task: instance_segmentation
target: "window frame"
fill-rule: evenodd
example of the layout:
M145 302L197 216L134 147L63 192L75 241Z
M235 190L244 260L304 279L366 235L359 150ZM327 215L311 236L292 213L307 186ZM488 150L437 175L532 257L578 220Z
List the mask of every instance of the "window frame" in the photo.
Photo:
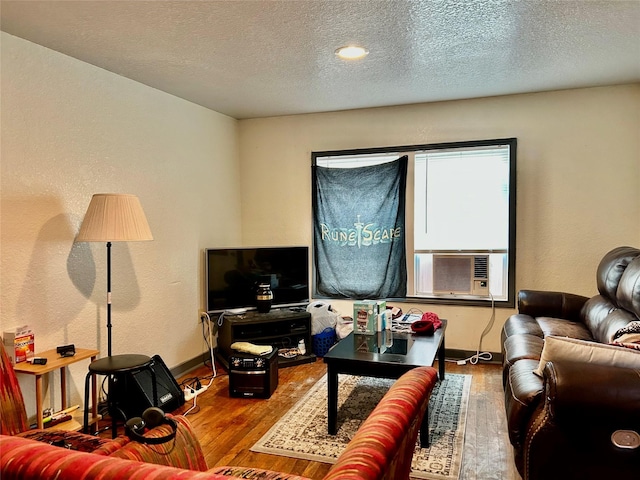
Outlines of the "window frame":
M491 298L469 297L462 298L429 296L424 298L412 295L402 298L386 299L408 303L437 304L473 306L484 306L491 305L504 308L514 308L516 300L515 284L516 272L516 235L517 177L516 173L517 159L517 138L512 137L507 138L424 144L323 151L311 151L312 166L315 167L319 158L332 157L382 154L387 155L409 155L410 157L406 198L406 213L410 213L410 218L405 219L407 229L405 241L407 254L406 265L408 282L415 286L415 274L414 221L415 217L414 198L414 171L415 161L414 154L430 150L455 149L509 145L509 153L508 241L506 282L507 286L507 298L502 300L495 300ZM313 292L316 293L316 268L314 255L312 263L313 278L312 283Z

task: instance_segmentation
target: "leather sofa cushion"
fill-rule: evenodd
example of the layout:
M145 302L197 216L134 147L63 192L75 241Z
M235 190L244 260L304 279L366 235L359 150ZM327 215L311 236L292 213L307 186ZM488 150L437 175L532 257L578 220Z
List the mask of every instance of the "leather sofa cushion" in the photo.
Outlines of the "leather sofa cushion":
M509 317L503 326L502 335L502 343L510 336L522 334L534 335L543 338L543 333L536 319L528 315L522 314L514 314Z
M593 340L591 333L587 327L582 322L570 321L563 319L548 317L539 317L536 319L543 333L545 338L550 335L562 336L575 338L583 340Z
M527 334L517 334L509 337L503 342L503 387L505 386L508 379L509 368L519 360L526 359L539 360L544 344L544 340L538 336Z
M607 253L600 262L596 274L598 292L604 296L615 301L621 278L627 267L627 265L640 255L640 250L632 247L624 246L613 249Z
M532 359L539 360L544 345L544 341L542 338L532 335L525 334L523 335L513 335L506 339L504 344L505 352L505 363L512 366L517 360L524 359Z
M544 368L547 362L563 361L580 362L590 364L615 366L640 369L640 352L622 347L606 345L601 343L595 342L583 341L572 338L550 336L545 338L544 345L538 367L532 372L542 378Z
M616 309L610 314L598 325L593 333L596 340L604 344L609 344L613 342L616 333L621 329L627 326L632 322L638 320L634 315L627 311L622 309Z
M637 317L628 311L617 307L610 301L601 295L597 295L588 300L583 308L584 322L591 332L595 341L606 344L613 341L615 333L632 321L637 320Z
M616 294L617 301L619 306L635 314L640 320L640 255L629 263L620 280Z
M601 332L598 332L598 327L611 312L615 311L616 307L612 302L602 295L596 295L588 300L585 304L582 310L583 320L586 326L592 333L594 339L600 342L608 343L607 340L602 338Z

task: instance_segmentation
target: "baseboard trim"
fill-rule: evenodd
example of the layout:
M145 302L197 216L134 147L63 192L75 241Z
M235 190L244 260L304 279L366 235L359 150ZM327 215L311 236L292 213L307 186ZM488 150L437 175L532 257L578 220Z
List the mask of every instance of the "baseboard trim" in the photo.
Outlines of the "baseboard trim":
M454 349L445 349L445 357L448 359L457 361L467 359L477 354L477 351L462 350ZM490 360L481 360L482 363L499 364L503 364L503 357L502 353L490 352L492 359Z
M190 371L195 369L201 366L210 359L210 352L207 351L170 369L172 375L176 378L184 375ZM469 358L477 353L476 351L453 349L445 349L445 358L451 360L461 360ZM482 363L499 364L503 364L503 357L502 353L490 352L493 358L489 361L481 360Z
M180 377L189 372L201 366L210 359L210 352L206 351L199 355L176 366L177 367L170 368L170 371L175 378Z

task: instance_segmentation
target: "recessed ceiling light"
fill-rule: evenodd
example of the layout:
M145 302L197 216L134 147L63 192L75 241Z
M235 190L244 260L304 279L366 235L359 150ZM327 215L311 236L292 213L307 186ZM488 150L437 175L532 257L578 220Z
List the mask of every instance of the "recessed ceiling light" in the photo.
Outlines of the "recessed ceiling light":
M362 58L366 56L369 52L365 48L358 46L345 46L337 49L334 53L340 58L349 60Z

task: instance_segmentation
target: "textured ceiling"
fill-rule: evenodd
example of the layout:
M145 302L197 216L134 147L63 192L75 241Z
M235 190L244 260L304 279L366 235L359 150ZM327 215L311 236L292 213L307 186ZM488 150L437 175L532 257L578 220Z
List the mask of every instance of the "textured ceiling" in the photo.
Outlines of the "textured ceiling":
M404 104L636 82L640 82L640 0L556 0L460 0L456 1L416 0L314 0L114 1L2 1L0 7L0 27L4 31L239 119ZM349 62L335 58L334 49L353 42L367 47L371 53L363 60Z

